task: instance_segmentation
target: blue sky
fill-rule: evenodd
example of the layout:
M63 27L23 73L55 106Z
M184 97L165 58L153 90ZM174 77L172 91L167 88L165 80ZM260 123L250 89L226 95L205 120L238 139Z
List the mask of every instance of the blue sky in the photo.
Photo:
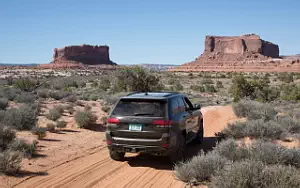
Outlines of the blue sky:
M35 0L1 0L0 5L0 63L49 63L52 59L53 49L69 45L87 44L98 45L110 45L110 58L115 62L121 64L153 63L170 64L181 64L193 60L203 52L205 35L239 35L249 33L259 34L263 39L271 41L280 46L280 54L295 54L300 53L300 15L299 11L300 1L296 0L246 0L206 0L147 0L100 0L96 1L88 0L62 0L58 1L54 0L47 1Z

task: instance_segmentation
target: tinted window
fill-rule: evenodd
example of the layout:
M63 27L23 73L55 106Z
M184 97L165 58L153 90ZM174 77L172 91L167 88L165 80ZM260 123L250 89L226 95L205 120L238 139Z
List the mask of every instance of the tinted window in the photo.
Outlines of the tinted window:
M165 113L165 103L164 101L150 100L131 100L125 99L127 100L121 100L116 106L112 113L113 116L138 116L157 117L164 117Z
M178 103L177 98L173 98L171 99L171 103L172 115L174 116L179 112L178 109Z
M177 98L179 106L179 108L180 112L184 112L186 108L182 97L178 97L180 98Z

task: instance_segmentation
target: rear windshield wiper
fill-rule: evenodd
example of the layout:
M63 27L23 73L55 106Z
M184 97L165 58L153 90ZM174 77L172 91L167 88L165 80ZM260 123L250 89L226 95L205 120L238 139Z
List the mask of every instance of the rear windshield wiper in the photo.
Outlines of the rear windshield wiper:
M155 115L151 113L135 113L134 116L138 116L149 115Z

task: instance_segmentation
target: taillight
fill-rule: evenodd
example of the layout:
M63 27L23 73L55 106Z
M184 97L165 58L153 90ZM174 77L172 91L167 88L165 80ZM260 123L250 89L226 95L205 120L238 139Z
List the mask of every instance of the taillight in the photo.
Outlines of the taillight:
M115 118L108 118L107 123L112 124L119 124L119 119Z
M170 120L153 120L152 124L156 126L157 127L171 127L172 121Z
M112 141L110 140L106 140L107 145L111 145Z

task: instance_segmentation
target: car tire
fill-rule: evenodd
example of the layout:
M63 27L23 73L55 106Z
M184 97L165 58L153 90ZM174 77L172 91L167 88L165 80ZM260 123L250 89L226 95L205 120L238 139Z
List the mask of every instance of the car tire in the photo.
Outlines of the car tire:
M179 134L177 137L177 143L178 143L175 150L170 154L169 158L172 163L175 163L181 161L185 159L186 149L186 140L184 135L183 134Z
M111 159L118 161L124 161L125 159L125 152L122 152L114 151L110 149L109 152Z
M202 144L204 139L204 130L203 123L203 119L201 119L199 127L199 130L196 137L196 141Z

